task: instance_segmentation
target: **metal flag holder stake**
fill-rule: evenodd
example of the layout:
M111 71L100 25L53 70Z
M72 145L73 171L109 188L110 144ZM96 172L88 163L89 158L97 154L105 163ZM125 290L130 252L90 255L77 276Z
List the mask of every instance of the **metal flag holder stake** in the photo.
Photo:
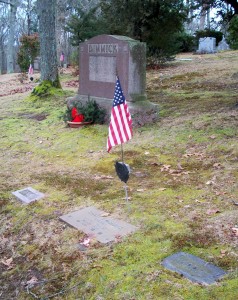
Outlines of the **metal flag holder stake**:
M115 166L116 172L121 181L124 182L124 186L125 194L126 203L129 204L128 193L128 188L127 184L126 184L129 178L130 169L128 165L124 163L124 158L123 147L121 143L121 150L122 158L122 162L116 162Z

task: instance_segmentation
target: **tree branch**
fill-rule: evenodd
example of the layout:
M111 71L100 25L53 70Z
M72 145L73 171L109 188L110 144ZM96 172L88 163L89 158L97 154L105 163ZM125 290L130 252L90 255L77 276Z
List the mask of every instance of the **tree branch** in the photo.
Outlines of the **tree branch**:
M1 3L12 5L10 2L0 0L0 4Z

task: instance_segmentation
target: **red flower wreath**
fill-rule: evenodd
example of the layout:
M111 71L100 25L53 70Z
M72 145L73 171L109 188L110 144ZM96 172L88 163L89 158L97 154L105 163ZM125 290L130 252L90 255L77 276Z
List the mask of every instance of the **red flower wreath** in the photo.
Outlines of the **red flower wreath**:
M72 122L83 122L84 120L84 116L83 114L79 114L76 108L74 107L71 112L72 120Z

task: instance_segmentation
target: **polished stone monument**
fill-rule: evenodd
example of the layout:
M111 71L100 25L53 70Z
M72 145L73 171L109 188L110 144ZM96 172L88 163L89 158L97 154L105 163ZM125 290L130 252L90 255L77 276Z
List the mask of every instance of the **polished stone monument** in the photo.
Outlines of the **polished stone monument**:
M80 52L79 71L79 86L78 95L68 99L68 106L70 107L74 101L80 101L84 103L89 99L94 100L102 107L106 109L110 116L116 81L116 76L118 76L133 119L141 120L144 114L149 114L152 120L156 119L158 110L157 106L147 101L146 94L146 44L125 36L107 35L100 35L94 37L79 45Z

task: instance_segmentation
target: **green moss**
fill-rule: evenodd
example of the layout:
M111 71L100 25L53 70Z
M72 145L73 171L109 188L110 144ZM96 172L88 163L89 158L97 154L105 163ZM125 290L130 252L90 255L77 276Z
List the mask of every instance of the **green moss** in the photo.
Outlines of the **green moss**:
M38 85L34 88L29 99L34 102L35 101L40 98L40 99L43 98L54 95L57 96L63 95L63 92L60 86L52 84L52 82L50 81L44 80L46 81L43 81Z

